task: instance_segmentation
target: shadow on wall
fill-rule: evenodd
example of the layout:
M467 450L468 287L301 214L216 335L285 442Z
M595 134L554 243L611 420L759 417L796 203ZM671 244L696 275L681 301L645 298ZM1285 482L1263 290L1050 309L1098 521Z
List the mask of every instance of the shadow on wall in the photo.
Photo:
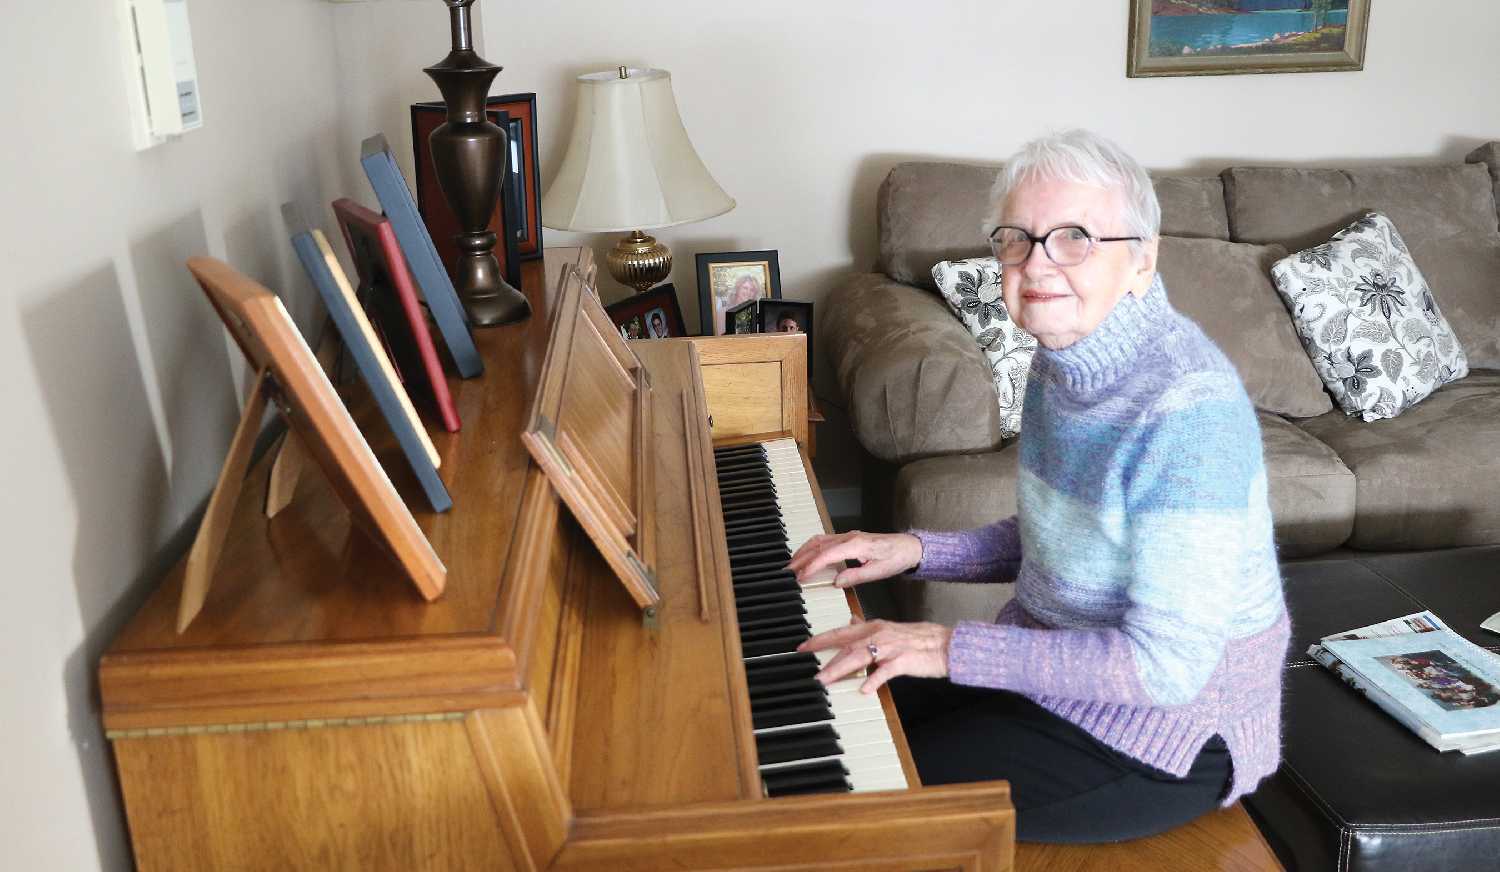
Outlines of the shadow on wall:
M21 311L21 321L56 445L62 453L76 514L73 571L84 640L65 662L62 677L68 698L70 731L86 788L101 865L109 869L128 855L122 808L100 725L96 667L100 654L191 540L197 515L216 477L239 413L223 330L183 263L187 257L208 251L201 213L195 210L136 241L130 251L143 336L133 336L126 298L132 287L119 269L106 265L36 299ZM151 386L159 399L160 415L153 415Z
M62 678L68 701L69 731L85 784L101 867L110 868L128 855L126 830L111 758L106 749L99 717L96 667L100 653L148 592L150 574L132 578L121 575L149 562L150 544L162 540L169 492L166 468L126 316L120 282L113 267L105 266L43 296L23 311L20 318L49 415L53 438L65 463L77 518L73 570L84 641L65 661Z

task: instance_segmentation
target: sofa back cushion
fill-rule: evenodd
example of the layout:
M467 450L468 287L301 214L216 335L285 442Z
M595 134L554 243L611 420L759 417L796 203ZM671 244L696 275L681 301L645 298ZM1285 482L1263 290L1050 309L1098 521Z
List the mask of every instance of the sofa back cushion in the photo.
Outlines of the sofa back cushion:
M878 197L879 271L898 281L936 291L930 272L937 262L984 256L990 254L981 229L990 209L990 193L1000 166L935 162L908 162L895 165L882 184ZM1188 237L1228 238L1228 222L1224 204L1222 181L1217 177L1178 176L1153 178L1162 208L1162 233Z
M1350 170L1237 167L1223 171L1232 238L1239 241L1280 244L1295 252L1322 242L1367 211L1380 211L1392 220L1469 357L1470 367L1500 368L1500 220L1497 216L1493 182L1485 163L1455 165L1363 168Z
M1217 240L1165 236L1161 239L1157 266L1173 306L1200 325L1236 367L1255 407L1289 417L1309 417L1330 411L1332 404L1294 329L1292 321L1268 274L1273 263L1287 255L1285 249L1276 245L1263 246Z
M1410 246L1458 235L1487 236L1497 234L1497 213L1489 174L1482 163L1435 166L1375 167L1345 170L1260 167L1233 167L1222 172L1232 240L1262 244L1279 244L1293 252L1324 242L1365 212L1376 211L1388 216Z

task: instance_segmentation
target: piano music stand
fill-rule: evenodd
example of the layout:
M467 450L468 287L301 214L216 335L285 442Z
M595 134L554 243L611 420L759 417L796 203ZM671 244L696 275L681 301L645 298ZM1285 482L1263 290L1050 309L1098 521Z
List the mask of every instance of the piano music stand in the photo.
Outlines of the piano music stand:
M526 448L650 623L660 600L655 569L652 430L651 425L652 396L649 373L618 333L589 284L591 280L570 263L562 274L562 295L553 322L540 382L522 438Z
M394 555L427 601L442 594L447 571L400 497L280 301L273 293L214 258L196 257L188 260L188 267L257 374L186 565L176 627L178 633L184 632L203 606L244 480L255 438L268 401L274 404L288 424L288 438L274 462L265 511L271 517L288 503L307 452L317 461L354 520Z

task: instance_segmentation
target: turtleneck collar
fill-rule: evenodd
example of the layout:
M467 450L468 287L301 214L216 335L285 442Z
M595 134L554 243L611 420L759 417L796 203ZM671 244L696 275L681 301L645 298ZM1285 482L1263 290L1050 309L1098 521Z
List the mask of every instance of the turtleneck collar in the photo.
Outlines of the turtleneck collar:
M1061 384L1073 391L1093 391L1108 386L1129 370L1142 353L1151 347L1168 328L1172 311L1159 273L1141 298L1127 292L1095 330L1071 345L1055 351L1039 345L1035 353L1049 364Z

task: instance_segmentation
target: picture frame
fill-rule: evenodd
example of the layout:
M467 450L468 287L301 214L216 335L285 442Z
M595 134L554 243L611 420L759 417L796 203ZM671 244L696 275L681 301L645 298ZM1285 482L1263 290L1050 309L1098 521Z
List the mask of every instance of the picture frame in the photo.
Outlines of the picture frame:
M674 285L666 282L641 294L636 294L605 307L605 312L622 337L627 340L684 337L688 336Z
M361 145L361 164L385 214L389 218L411 273L420 288L448 348L460 377L471 378L483 373L483 363L468 327L468 321L448 272L439 255L405 180L383 134L377 134L366 139Z
M542 228L540 206L541 193L539 172L538 123L535 92L527 92L489 97L486 102L488 108L507 113L509 120L506 126L511 145L510 176L506 181L518 180L522 185L517 189L520 211L515 222L517 246L521 260L532 260L543 256Z
M724 318L724 335L744 335L758 333L760 328L759 317L760 300L751 300L740 304L726 311Z
M459 252L456 236L462 232L458 220L439 183L430 147L430 134L446 121L446 104L440 101L415 103L411 107L411 120L417 206L436 248L440 259L451 278ZM506 281L517 288L521 282L520 236L524 233L521 204L525 203L514 177L512 162L507 160L506 173L487 226L497 237L492 252ZM502 110L488 108L486 114L491 122L511 132L520 128L518 121Z
M1355 71L1362 70L1368 26L1370 0L1323 0L1313 3L1311 9L1280 9L1280 0L1258 0L1259 11L1233 12L1205 12L1196 4L1174 3L1172 15L1152 14L1159 5L1151 0L1131 0L1127 63L1127 77L1286 73L1297 72Z
M781 299L781 287L778 252L774 250L698 253L696 259L701 335L722 335L724 328L724 313L751 299Z
M793 300L775 300L760 302L757 325L760 332L765 334L786 333L803 333L806 337L806 354L808 378L812 378L814 363L814 320L813 303Z
M458 432L461 423L427 320L393 229L387 218L347 198L340 198L331 204L354 264L359 283L357 292L390 352L399 374L413 396L431 403L447 432Z
M309 229L289 213L286 220L293 233L291 240L300 261L323 301L362 378L387 424L395 435L401 451L434 511L445 512L452 507L452 499L438 473L440 458L389 359L322 231L316 228ZM295 208L288 203L284 210L290 212Z

